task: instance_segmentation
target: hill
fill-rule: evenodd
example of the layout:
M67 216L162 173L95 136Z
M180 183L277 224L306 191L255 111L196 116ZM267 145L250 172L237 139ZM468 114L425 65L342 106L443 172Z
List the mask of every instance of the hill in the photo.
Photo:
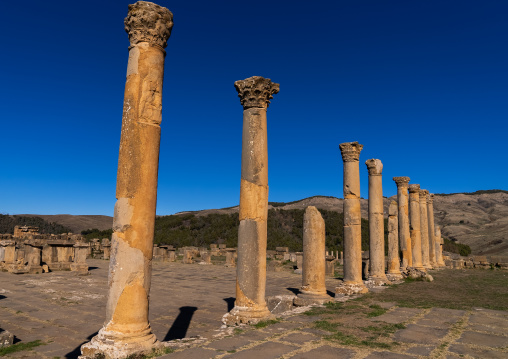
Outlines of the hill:
M60 224L71 229L73 233L81 233L81 231L92 228L96 228L100 230L112 229L113 218L109 216L99 215L70 215L66 214L52 215L24 214L20 214L16 216L35 217L39 217L49 222L59 223Z

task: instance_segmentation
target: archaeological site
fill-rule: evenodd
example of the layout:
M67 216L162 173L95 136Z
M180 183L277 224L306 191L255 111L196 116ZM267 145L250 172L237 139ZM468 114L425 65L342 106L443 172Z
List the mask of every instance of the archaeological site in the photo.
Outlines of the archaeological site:
M78 358L83 359L206 358L342 358L361 359L394 358L508 358L508 252L481 251L485 244L463 244L454 237L474 236L473 228L460 232L447 214L463 211L462 202L476 208L479 196L494 209L508 204L508 193L495 193L498 203L486 194L458 194L454 203L451 196L428 192L432 186L404 171L388 177L394 162L385 160L382 152L362 140L360 133L347 132L350 142L337 141L334 168L343 174L335 180L342 185L342 198L317 196L289 203L269 202L269 148L273 145L270 128L280 118L286 87L258 75L230 82L232 103L236 92L236 116L243 129L238 138L239 201L235 207L162 216L156 215L160 164L169 160L161 155L161 134L171 131L171 108L166 125L162 109L163 82L172 79L170 38L173 28L173 12L152 2L139 1L130 5L124 23L129 42L119 148L114 212L111 227L58 234L33 225L13 224L0 237L0 355L9 358ZM4 216L11 221L29 221L21 216ZM245 45L255 52L263 43ZM383 188L391 188L392 197L383 196ZM478 241L495 241L476 234ZM225 81L218 73L216 82Z

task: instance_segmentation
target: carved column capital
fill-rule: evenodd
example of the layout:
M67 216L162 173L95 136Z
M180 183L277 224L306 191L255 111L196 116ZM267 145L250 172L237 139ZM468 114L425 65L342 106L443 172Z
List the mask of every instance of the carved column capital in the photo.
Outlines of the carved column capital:
M427 203L427 197L429 193L429 191L424 189L421 189L419 192L420 202L425 203Z
M408 182L409 184L410 178L408 177L403 176L401 177L393 177L393 179L398 187L402 188L407 187L408 187Z
M409 192L412 193L418 193L419 195L420 189L420 185L418 184L411 184L407 187L409 188Z
M434 194L429 193L427 198L427 202L428 204L432 204L434 200Z
M370 159L365 162L369 173L369 176L380 176L382 175L383 165L380 159Z
M139 1L134 4L128 5L129 12L124 21L125 30L128 34L131 47L141 42L146 42L164 48L167 46L167 40L169 39L173 25L173 14L167 9L151 2Z
M339 145L343 161L346 162L350 162L359 161L359 159L360 153L363 148L363 145L362 145L357 142L346 142L348 143L343 143Z
M254 76L243 80L238 80L233 84L238 92L238 96L242 105L245 110L251 108L268 108L270 101L273 97L273 95L279 92L280 85L271 81L272 80L258 76Z

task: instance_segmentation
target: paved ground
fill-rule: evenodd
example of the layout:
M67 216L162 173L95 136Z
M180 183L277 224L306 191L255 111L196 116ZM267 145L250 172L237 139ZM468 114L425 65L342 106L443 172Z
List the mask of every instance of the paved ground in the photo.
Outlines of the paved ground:
M262 328L244 327L238 331L221 329L220 319L234 303L235 269L220 266L188 265L177 263L156 263L154 267L151 293L150 320L154 332L160 340L176 340L176 352L160 357L165 359L192 358L253 358L258 359L281 358L352 358L356 359L365 358L508 358L508 312L487 310L464 311L438 308L426 309L402 308L386 304L389 312L369 320L393 324L404 323L405 327L387 336L386 340L398 342L396 346L386 350L366 346L344 345L337 341L325 338L332 333L316 328L315 321L326 319L326 315L311 316L300 314L285 317L279 322ZM96 333L102 326L105 315L105 303L107 292L107 261L89 260L90 265L94 268L89 276L77 277L71 272L56 272L40 275L16 275L0 272L0 328L10 330L22 343L40 339L49 344L7 356L19 358L76 358L81 344ZM301 282L301 275L285 272L268 272L267 295L291 295ZM336 280L327 278L327 288L334 291ZM188 341L181 338L199 337Z

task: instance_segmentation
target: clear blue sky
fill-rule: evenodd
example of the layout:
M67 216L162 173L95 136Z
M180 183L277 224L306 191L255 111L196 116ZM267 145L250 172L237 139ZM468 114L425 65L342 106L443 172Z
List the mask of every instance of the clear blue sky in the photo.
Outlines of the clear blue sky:
M342 196L342 162L338 144L357 140L365 146L360 158L362 196L367 198L367 158L380 158L384 164L384 194L389 197L397 192L392 176L410 176L412 181L437 194L507 187L508 85L508 2L504 0L338 1L158 1L174 13L174 27L167 49L163 98L162 127L157 214L162 215L183 211L238 205L240 176L242 109L233 82L255 75L267 77L281 85L268 110L269 201L291 201L314 195ZM0 213L75 214L113 214L123 98L129 41L122 24L130 1L90 0L86 1L40 0L2 2L1 99L1 139Z

